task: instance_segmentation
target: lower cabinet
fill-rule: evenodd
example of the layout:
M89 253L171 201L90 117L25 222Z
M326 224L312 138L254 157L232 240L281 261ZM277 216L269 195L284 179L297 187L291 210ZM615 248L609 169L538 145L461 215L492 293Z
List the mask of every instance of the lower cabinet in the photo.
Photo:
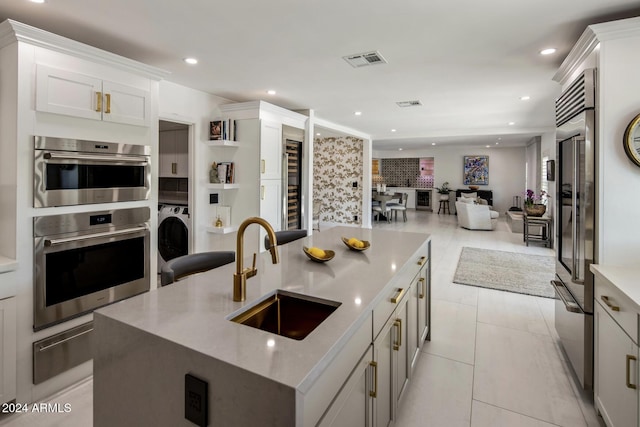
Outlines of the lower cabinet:
M375 364L372 364L372 346L370 346L355 367L351 374L334 400L328 411L326 412L318 426L323 427L331 426L336 427L365 427L372 426L372 400L376 394L375 373Z
M595 332L596 336L595 379L595 404L608 427L638 426L639 397L638 390L639 376L638 369L639 347L613 319L601 305L598 301L595 305Z
M388 298L381 302L374 312L374 321L373 342L353 369L348 378L321 419L320 426L353 426L386 427L392 425L397 417L397 408L407 388L416 362L425 339L429 339L430 323L430 253L417 260L416 269L412 269L406 276L406 281L401 280ZM384 323L375 321L380 312L384 313L382 319L387 318Z

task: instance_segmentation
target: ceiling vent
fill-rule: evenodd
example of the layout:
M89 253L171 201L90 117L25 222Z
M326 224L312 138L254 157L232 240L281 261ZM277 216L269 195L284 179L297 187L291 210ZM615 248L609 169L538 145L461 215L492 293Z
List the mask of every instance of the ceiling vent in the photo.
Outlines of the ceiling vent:
M396 104L400 107L404 108L409 107L421 106L422 105L421 101L417 100L413 100L411 101L404 101L396 102Z
M358 68L371 65L383 64L387 62L378 51L364 53L351 55L343 57L347 62L355 68Z

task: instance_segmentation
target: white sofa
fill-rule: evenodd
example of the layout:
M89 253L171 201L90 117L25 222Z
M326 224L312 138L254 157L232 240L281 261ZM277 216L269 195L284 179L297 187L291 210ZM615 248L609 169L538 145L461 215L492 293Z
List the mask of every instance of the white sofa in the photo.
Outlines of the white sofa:
M472 230L493 230L496 228L499 215L497 211L490 210L489 205L482 205L458 201L455 203L459 226Z

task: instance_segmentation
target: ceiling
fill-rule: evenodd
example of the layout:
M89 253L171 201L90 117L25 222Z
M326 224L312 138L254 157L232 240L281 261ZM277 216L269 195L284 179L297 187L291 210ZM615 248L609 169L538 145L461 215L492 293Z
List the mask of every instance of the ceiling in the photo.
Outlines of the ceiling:
M170 71L168 80L239 102L261 99L292 110L312 109L319 118L372 135L374 149L418 148L439 144L523 145L533 137L554 128L553 102L561 89L551 78L587 25L640 15L639 0L483 0L401 0L396 2L377 0L192 0L185 2L170 0L47 0L43 5L24 0L1 0L0 21L9 18ZM378 51L388 63L353 69L342 57L370 51ZM395 102L417 100L423 105L401 109ZM539 55L540 49L554 46L558 53L547 56ZM183 58L193 56L200 61L195 67L184 63ZM278 91L274 96L265 92L270 89ZM524 95L531 96L527 102L519 99Z

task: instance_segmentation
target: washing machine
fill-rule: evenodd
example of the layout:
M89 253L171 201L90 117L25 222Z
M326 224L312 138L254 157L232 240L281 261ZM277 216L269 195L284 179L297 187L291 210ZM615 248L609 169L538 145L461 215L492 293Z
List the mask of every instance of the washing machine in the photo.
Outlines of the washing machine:
M162 267L167 261L180 256L188 254L189 248L189 236L191 225L191 219L187 206L163 204L159 205L158 216L158 273L160 273Z

